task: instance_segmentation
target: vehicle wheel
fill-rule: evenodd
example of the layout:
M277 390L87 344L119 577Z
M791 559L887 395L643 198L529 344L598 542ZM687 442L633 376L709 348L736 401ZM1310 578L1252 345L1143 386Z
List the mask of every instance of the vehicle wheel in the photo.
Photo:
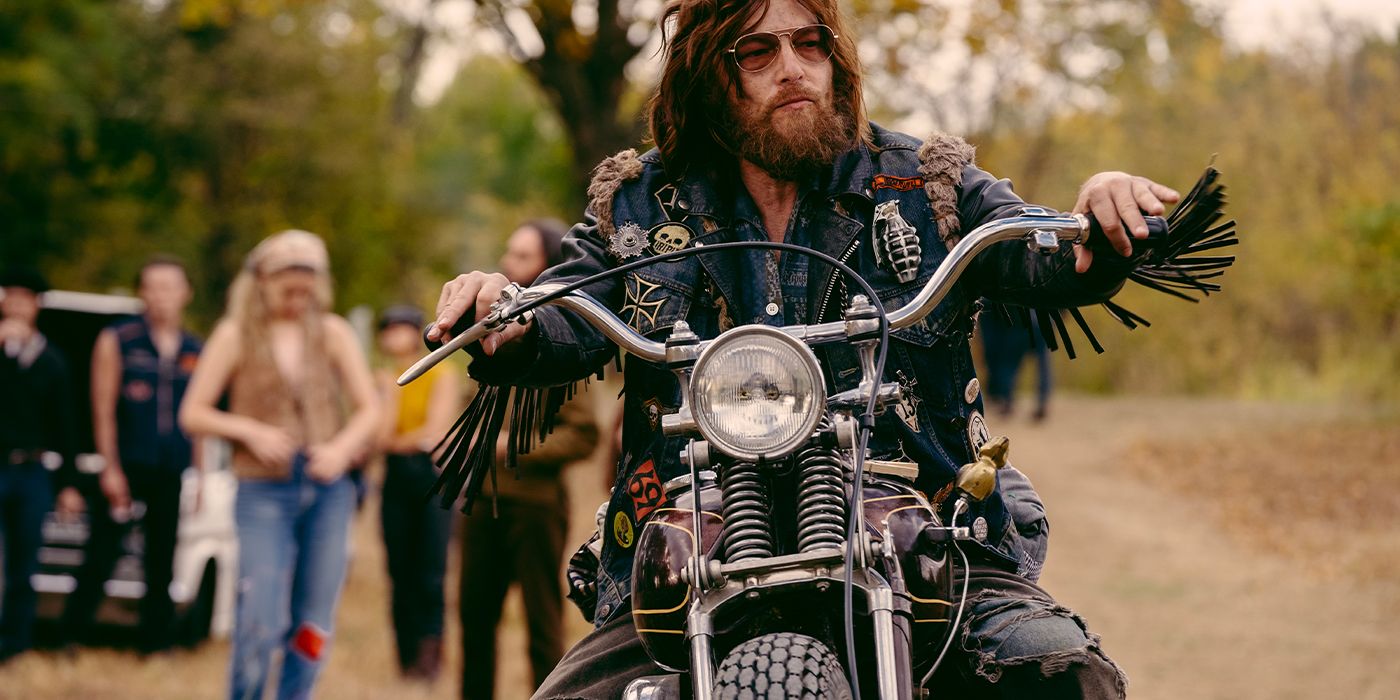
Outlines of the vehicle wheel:
M716 676L715 697L721 700L755 700L762 699L803 700L850 699L852 694L849 682L835 654L823 643L811 637L794 633L770 633L750 640L733 649L720 664Z
M182 640L185 645L191 647L198 645L209 637L214 609L215 590L217 583L217 569L214 561L209 561L205 567L197 594L187 610L182 625Z

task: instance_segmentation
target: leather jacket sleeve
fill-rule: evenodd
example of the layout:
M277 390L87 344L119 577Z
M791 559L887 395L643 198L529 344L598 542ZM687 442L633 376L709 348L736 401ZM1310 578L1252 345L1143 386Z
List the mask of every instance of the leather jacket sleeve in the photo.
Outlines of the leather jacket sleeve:
M1055 254L1045 255L1032 251L1020 241L1007 241L993 247L978 257L965 280L974 287L976 294L998 302L1043 309L1065 308L1100 303L1114 296L1122 287L1132 268L1127 259L1108 254L1097 254L1088 272L1082 274L1075 272L1072 246L1065 245ZM964 234L990 221L1015 215L1026 204L1012 189L1010 181L997 178L970 164L964 170L959 200L959 214Z

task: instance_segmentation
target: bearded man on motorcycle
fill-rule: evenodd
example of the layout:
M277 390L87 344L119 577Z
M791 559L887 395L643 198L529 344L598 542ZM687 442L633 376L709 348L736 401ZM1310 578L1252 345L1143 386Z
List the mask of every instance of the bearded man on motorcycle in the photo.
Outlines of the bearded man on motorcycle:
M973 164L973 149L960 139L940 134L924 140L882 129L866 120L856 47L834 0L674 0L665 11L665 67L649 108L653 149L640 156L629 150L606 160L596 169L584 218L564 240L568 261L546 272L539 281L572 281L639 258L724 241L771 240L809 247L845 261L874 286L886 308L898 308L921 288L962 232L1025 208L1007 180L998 180ZM919 490L940 493L988 436L968 341L982 299L1044 311L1102 302L1119 291L1133 264L1078 247L1048 257L1007 242L980 256L947 298L925 321L894 333L885 376L905 389L898 407L879 416L870 444L871 457L917 463ZM1035 584L1046 546L1043 510L1029 483L1007 471L997 491L972 511L981 544L971 561L966 619L938 681L951 697L1122 697L1126 680L1081 620ZM680 404L680 388L673 374L638 361L626 363L623 451L603 526L597 581L575 586L597 628L566 655L536 698L617 698L630 680L658 671L640 644L629 613L635 533L666 496L658 485L685 472L677 457L683 441L663 435L660 418ZM827 265L770 250L728 250L658 264L584 288L642 335L661 339L681 320L704 339L738 324L816 323L839 318L848 298L845 281ZM613 358L616 346L569 311L542 306L528 325L514 324L474 345L471 373L486 384L554 386L582 379ZM1148 231L1142 213L1159 215L1178 193L1143 178L1107 171L1085 181L1073 211L1092 213L1117 251L1125 255ZM436 341L487 312L508 282L500 275L472 272L446 283L428 339ZM838 344L818 353L835 392L858 380L855 350Z

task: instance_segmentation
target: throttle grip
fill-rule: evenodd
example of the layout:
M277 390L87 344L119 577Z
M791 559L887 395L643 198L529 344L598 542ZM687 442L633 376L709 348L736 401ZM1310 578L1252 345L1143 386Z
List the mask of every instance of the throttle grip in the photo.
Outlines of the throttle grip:
M1133 251L1132 257L1136 257L1146 252L1155 250L1165 244L1169 239L1170 225L1166 218L1159 216L1144 216L1148 229L1148 236L1142 240L1129 234ZM1085 214L1090 226L1090 232L1086 245L1095 255L1108 254L1123 257L1113 248L1101 226L1091 212Z

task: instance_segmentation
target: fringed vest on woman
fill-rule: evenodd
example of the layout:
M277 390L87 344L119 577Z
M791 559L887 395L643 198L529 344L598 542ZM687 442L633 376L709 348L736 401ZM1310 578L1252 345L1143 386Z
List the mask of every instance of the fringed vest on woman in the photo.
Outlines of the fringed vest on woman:
M245 347L243 355L229 382L229 409L231 413L252 418L284 430L302 449L330 440L343 426L345 419L341 379L333 366L323 336L318 341L308 337L303 353L304 371L299 388L293 388L278 369L267 342L256 348ZM291 463L270 465L260 462L240 441L233 441L232 465L235 476L240 479L263 480L287 480L291 473Z

